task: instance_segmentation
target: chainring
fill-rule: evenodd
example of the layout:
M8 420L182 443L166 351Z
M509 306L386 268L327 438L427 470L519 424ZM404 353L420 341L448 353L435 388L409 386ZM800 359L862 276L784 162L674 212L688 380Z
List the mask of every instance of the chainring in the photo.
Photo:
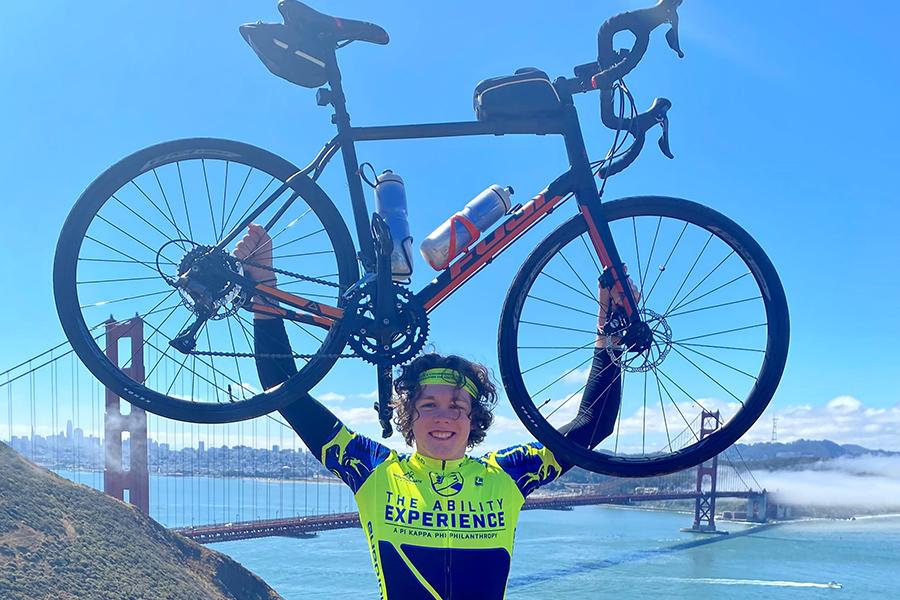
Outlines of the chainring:
M347 341L358 357L372 364L382 363L386 360L393 366L400 365L414 358L424 346L429 332L429 323L426 311L413 294L405 287L392 282L391 286L399 323L389 345L382 345L375 332L367 331L366 326L355 326ZM352 314L355 321L372 320L375 316L374 294L377 282L372 281L364 284L354 291L345 310L345 314Z

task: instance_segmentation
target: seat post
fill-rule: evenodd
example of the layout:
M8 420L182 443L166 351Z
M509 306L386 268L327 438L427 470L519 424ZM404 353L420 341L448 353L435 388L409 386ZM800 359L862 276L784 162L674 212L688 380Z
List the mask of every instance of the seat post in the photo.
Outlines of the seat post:
M350 117L346 107L346 102L341 81L341 75L337 62L334 48L327 61L326 72L331 92L331 103L335 111L331 121L336 125L349 190L360 251L359 257L366 272L374 272L375 266L373 243L368 211L360 177L358 173L359 166L351 131Z

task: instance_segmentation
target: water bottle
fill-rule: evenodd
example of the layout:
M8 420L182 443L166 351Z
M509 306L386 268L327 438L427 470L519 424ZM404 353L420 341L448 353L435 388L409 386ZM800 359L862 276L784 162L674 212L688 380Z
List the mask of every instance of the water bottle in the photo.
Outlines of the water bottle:
M392 280L400 282L409 282L413 269L412 240L409 227L407 205L404 183L401 177L389 170L376 177L375 196L376 211L387 221L393 243L393 250L391 258Z
M508 212L511 206L511 196L514 192L511 187L502 188L496 184L488 187L435 230L421 243L420 252L425 260L436 270L444 270L453 259L464 251L479 238L481 234Z

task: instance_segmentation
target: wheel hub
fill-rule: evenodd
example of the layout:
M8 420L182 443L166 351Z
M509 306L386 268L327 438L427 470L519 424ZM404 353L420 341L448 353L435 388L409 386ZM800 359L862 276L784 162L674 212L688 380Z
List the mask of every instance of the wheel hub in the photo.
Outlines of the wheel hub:
M612 335L605 335L605 347L611 358L620 365L623 370L630 372L645 372L656 368L664 361L672 346L672 331L665 318L656 312L646 308L638 310L642 321L630 327L622 338L621 344L627 349L623 352L617 353L619 346L614 344Z
M211 246L195 245L183 255L178 267L178 277L171 282L178 290L184 305L197 315L202 315L212 319L221 319L235 314L246 301L246 295L240 286L229 279L229 275L243 276L243 270L238 260L223 250L216 250Z

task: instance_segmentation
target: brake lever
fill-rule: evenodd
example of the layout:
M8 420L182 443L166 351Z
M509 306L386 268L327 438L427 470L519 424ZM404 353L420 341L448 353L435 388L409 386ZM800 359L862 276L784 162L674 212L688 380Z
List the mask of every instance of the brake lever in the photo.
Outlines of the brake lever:
M684 54L680 47L678 29L679 19L676 10L682 1L678 0L669 8L667 19L671 26L669 30L665 35L667 42L671 49L675 51L679 58L684 58Z
M662 130L662 134L658 141L658 145L663 154L670 159L674 159L674 155L671 151L669 143L669 122L667 116L664 115L657 118L657 120L661 126Z

